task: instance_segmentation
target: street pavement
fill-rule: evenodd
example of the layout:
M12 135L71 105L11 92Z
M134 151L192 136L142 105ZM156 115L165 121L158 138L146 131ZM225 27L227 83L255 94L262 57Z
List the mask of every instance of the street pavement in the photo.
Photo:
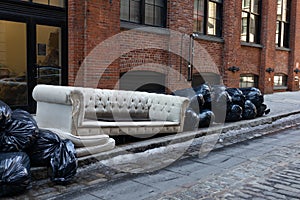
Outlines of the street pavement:
M299 131L300 119L300 92L284 92L265 95L265 103L271 110L270 114L251 120L244 120L232 123L227 123L223 125L200 130L196 133L180 133L175 137L169 136L126 145L87 162L93 161L92 164L87 165L85 161L80 161L80 167L74 181L66 185L58 185L45 178L47 174L47 169L33 169L33 176L32 189L22 195L6 199L110 199L114 200L125 199L238 199L285 199L299 198L300 176L298 160L300 137ZM193 142L189 143L186 139L193 135ZM173 145L161 146L155 148L157 144L169 144ZM123 149L128 149L125 155Z

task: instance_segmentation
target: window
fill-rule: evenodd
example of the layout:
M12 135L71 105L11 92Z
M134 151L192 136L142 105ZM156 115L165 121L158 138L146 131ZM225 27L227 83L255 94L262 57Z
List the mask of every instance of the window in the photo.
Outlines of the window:
M121 20L135 23L148 25L161 27L165 27L166 15L166 1L162 0L121 0L120 17Z
M200 33L206 35L221 36L222 14L222 0L195 0L194 3L194 32Z
M240 75L240 81L239 86L240 88L253 87L258 87L258 77L257 75L249 74L244 74Z
M277 87L286 87L287 85L287 76L283 74L275 74L274 77L274 85L275 89Z
M259 0L243 0L242 7L242 12L241 31L241 40L245 42L256 43L260 43L259 39L260 21L260 7L261 1Z
M277 0L277 12L276 31L276 45L279 47L289 47L289 25L290 11L289 13L290 7L290 0Z
M22 0L20 1L34 2L32 3L43 4L53 6L60 7L64 8L65 6L65 0Z

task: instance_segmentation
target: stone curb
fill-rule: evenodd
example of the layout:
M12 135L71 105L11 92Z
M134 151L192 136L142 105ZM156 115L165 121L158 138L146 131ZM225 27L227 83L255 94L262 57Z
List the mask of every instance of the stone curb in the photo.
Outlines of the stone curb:
M288 113L283 113L275 115L267 115L250 120L244 120L232 123L216 124L208 128L202 128L196 131L185 132L173 135L164 136L124 145L118 146L114 149L109 151L100 153L92 156L88 156L78 159L79 168L83 168L91 164L99 162L99 161L111 159L115 157L129 154L143 152L147 150L163 147L170 144L174 145L186 142L192 140L190 147L187 150L183 157L199 154L199 149L201 149L201 153L206 153L212 150L224 147L248 140L252 139L294 126L299 125L300 123L300 110ZM36 167L31 169L33 179L36 180L47 178L48 170L46 167ZM202 148L204 144L209 144L206 150ZM291 118L281 123L280 120L286 118ZM217 137L218 137L217 141L213 141ZM279 121L279 123L275 122Z

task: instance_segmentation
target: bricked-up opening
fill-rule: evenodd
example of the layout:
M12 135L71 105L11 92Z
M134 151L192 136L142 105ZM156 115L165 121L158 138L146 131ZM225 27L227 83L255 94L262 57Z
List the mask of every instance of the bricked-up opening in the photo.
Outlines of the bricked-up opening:
M165 82L165 75L157 72L147 71L130 71L125 73L121 73L120 76L119 88L123 90L142 91L156 93L166 93Z
M192 83L192 87L196 87L200 85L205 83L211 85L217 85L221 84L221 79L220 75L213 73L197 73L199 74L194 74L193 76Z

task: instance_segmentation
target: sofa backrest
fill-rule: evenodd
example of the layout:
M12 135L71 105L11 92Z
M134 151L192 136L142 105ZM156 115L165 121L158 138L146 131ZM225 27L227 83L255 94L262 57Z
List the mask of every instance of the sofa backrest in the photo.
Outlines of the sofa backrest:
M121 120L126 120L130 119L135 120L144 120L149 119L149 109L151 105L151 99L146 92L126 91L118 90L96 89L84 89L85 113L85 118L90 119L109 120L107 121L114 120L116 121Z

